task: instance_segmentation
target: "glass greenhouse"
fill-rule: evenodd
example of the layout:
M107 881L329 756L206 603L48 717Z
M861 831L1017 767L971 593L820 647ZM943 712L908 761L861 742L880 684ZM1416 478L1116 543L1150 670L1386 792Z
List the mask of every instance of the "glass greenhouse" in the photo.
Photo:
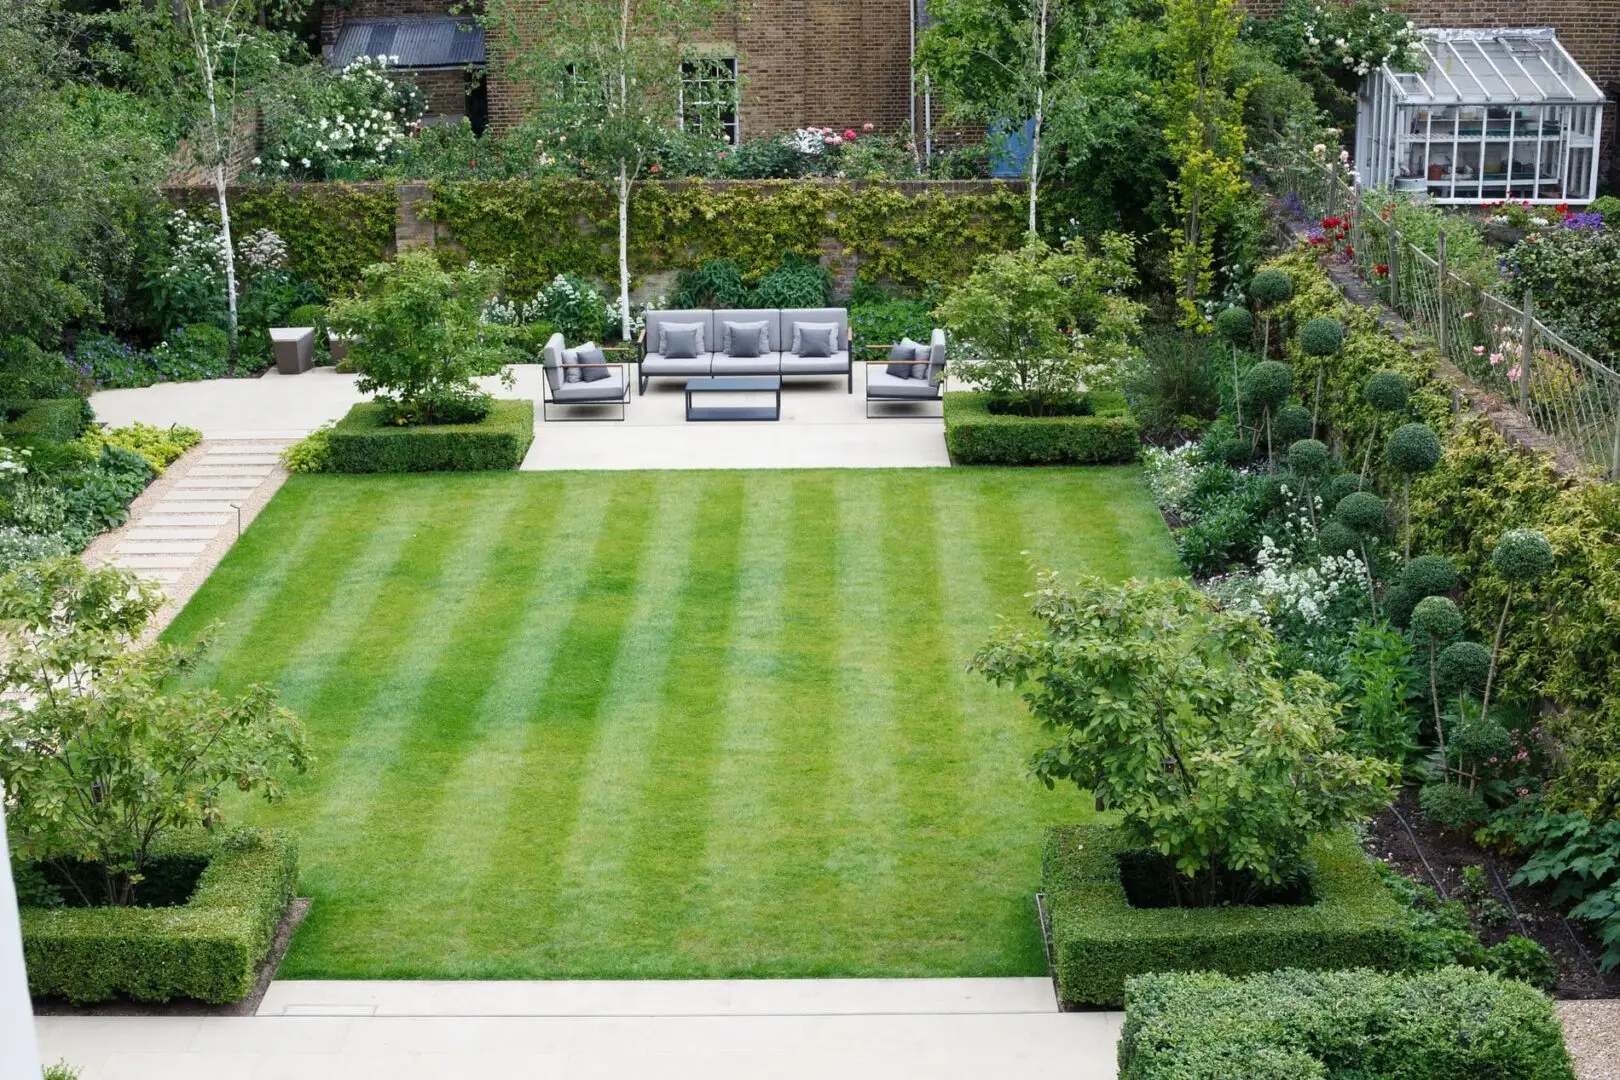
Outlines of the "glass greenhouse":
M1511 198L1539 203L1585 203L1595 198L1604 96L1560 44L1551 28L1528 29L1428 29L1420 32L1427 70L1399 73L1386 66L1366 77L1359 93L1355 163L1363 187L1390 187L1426 196L1438 203L1470 204Z

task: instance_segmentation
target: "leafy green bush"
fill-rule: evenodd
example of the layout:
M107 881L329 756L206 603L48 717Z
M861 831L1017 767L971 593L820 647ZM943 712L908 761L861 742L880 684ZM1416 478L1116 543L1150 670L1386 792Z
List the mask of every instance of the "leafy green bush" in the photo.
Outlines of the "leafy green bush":
M388 424L389 409L377 404L357 404L327 435L330 471L348 473L517 469L534 437L533 401L496 399L486 420L472 424L439 424L428 426L397 426Z
M851 298L849 316L852 335L858 345L892 345L906 338L925 343L929 342L936 324L930 303L926 300L883 297L879 296L867 299Z
M333 423L327 421L304 438L286 448L280 456L284 466L292 473L316 473L331 470L331 458L330 439Z
M1523 982L1544 991L1550 991L1557 982L1557 966L1546 948L1533 940L1520 935L1509 935L1506 939L1486 950L1485 968L1505 978Z
M749 298L750 306L763 309L815 308L824 306L831 300L831 279L828 271L818 260L786 252L778 265L762 275L751 290Z
M1107 464L1134 461L1140 449L1139 425L1117 398L1091 394L1096 410L1093 415L1033 417L992 413L989 406L991 394L975 392L951 392L944 394L945 441L953 463L963 465Z
M1370 863L1348 832L1317 839L1308 850L1312 904L1145 909L1131 906L1121 881L1119 857L1134 846L1122 829L1101 823L1055 828L1048 835L1043 865L1044 890L1049 904L1059 995L1065 1003L1113 1007L1122 1002L1127 978L1149 972L1211 970L1237 975L1283 968L1333 969L1363 967L1397 970L1406 964L1405 928L1400 909L1381 884Z
M1459 785L1442 781L1436 781L1424 785L1420 792L1419 802L1424 816L1447 831L1462 832L1484 821L1487 816L1487 811L1479 795Z
M252 990L256 968L266 955L276 926L292 896L298 872L295 842L280 833L243 830L219 836L177 835L161 843L159 854L207 860L207 865L189 901L181 906L144 908L82 907L23 908L20 914L30 992L36 997L63 997L78 1004L126 996L143 1002L184 998L215 1003L238 1001Z
M164 428L137 422L129 426L109 429L91 428L82 435L80 441L91 453L99 455L103 447L112 446L138 454L146 461L155 475L161 475L167 467L187 451L202 442L202 432L180 424Z
M1552 1003L1530 986L1454 967L1406 977L1361 971L1322 972L1282 971L1236 981L1216 973L1144 975L1131 981L1125 995L1126 1017L1119 1046L1120 1080L1358 1080L1475 1080L1485 1077L1519 1080L1573 1080L1574 1074Z
M5 425L1 431L7 439L35 439L53 443L66 443L79 437L93 421L94 415L87 399L75 397L37 401L12 401L4 404Z

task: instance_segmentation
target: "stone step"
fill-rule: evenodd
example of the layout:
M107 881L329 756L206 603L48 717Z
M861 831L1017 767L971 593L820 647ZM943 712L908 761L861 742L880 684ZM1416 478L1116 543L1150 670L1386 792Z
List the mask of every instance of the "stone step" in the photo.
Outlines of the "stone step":
M222 526L234 520L234 511L227 513L208 513L195 511L195 504L188 504L176 509L157 509L141 518L137 527L161 529L212 526Z
M153 508L152 515L184 515L188 514L209 515L226 515L217 519L219 524L232 519L237 509L229 503L220 501L163 501ZM151 521L150 515L142 521Z
M188 474L176 482L175 489L212 489L236 491L250 491L259 486L263 481L260 477L198 476Z
M193 555L148 555L116 554L112 560L115 565L130 569L186 569L196 561Z
M164 497L164 501L219 501L229 498L233 498L240 494L239 489L219 489L215 488L201 489L175 488L166 493Z
M204 551L208 546L206 542L162 540L127 539L116 545L114 551L121 554L140 555L196 555Z
M163 584L172 584L178 582L182 576L181 570L139 570L136 576Z
M147 518L129 529L124 538L127 541L207 541L218 535L219 531L218 527L151 527L146 524L151 518Z
M187 477L197 476L218 477L267 477L274 471L272 465L235 464L213 464L199 464L186 473Z
M255 453L229 454L219 454L213 453L205 454L197 464L265 465L275 465L280 461L279 453L261 452Z

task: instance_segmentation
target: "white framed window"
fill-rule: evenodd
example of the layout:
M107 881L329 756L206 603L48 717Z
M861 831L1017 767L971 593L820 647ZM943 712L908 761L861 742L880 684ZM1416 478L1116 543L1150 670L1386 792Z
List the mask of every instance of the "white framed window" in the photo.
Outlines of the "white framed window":
M683 62L681 66L679 116L681 128L686 131L723 140L734 145L739 139L737 100L737 61L735 57L694 57Z

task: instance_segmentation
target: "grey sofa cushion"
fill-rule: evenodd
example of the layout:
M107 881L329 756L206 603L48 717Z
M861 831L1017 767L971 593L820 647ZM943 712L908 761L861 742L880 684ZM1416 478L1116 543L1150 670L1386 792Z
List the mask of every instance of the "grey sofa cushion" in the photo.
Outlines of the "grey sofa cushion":
M717 354L712 359L711 374L716 376L731 375L776 375L782 372L782 357L780 353L771 352L755 357L732 356Z
M722 341L720 352L732 357L745 358L758 357L771 351L768 323L763 321L751 322L735 322L727 321L722 323Z
M896 378L910 378L912 374L913 361L916 355L917 343L906 337L891 348L888 358L890 362L884 369L885 373Z
M689 358L672 358L649 352L640 363L641 374L645 376L705 376L711 374L711 358L710 354Z
M794 322L792 328L792 345L791 352L802 357L829 357L839 350L836 338L839 327L837 323L822 323Z
M588 343L577 350L578 361L579 365L599 365L606 363L604 351L593 343ZM580 381L588 383L601 381L609 378L614 369L594 366L582 366L577 369L580 376Z
M828 357L800 357L789 354L782 354L781 371L782 375L846 375L850 369L848 352L838 352Z
M704 339L705 327L702 323L665 323L660 325L660 339L657 353L671 359L691 359L701 356L706 352Z

